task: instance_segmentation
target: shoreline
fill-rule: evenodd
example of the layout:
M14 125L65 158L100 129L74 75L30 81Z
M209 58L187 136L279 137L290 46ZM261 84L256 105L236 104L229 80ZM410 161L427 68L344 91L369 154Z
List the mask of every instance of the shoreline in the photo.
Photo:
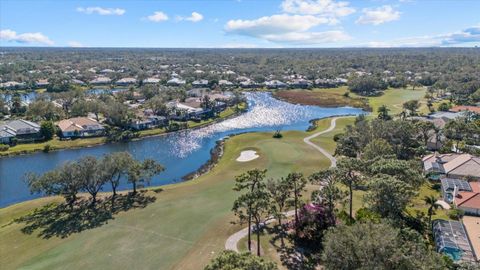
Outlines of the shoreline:
M167 131L164 129L157 134L151 134L141 135L128 141L122 142L107 142L105 137L99 137L85 138L85 140L102 139L102 141L97 143L92 142L92 143L84 145L67 147L60 147L56 148L55 146L51 147L47 154L50 152L54 152L66 150L71 150L101 146L106 144L125 143L134 141L138 141L149 138L154 137L165 136L169 134L173 134L177 132L192 130L196 130L202 128L239 116L246 111L240 111L238 112L234 112L227 116L214 119L206 123L201 124L191 127L174 131ZM39 149L27 150L21 150L9 153L0 152L0 160L3 158L35 154L41 152L43 152L43 148L37 148ZM48 146L50 144L47 142L41 142ZM245 109L247 109L248 104L244 103L245 105ZM155 129L146 129L145 131L150 131ZM80 138L76 140L84 140ZM27 144L19 144L22 145L29 145Z

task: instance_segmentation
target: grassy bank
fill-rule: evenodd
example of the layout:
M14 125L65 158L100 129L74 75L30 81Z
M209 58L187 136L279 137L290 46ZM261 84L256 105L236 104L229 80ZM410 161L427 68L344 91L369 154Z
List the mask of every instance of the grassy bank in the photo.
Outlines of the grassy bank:
M42 151L45 149L46 145L49 145L51 151L63 149L67 149L87 147L103 144L107 142L105 137L96 137L94 138L86 138L70 140L61 140L58 138L43 142L20 144L14 146L5 151L0 151L0 156L5 156L21 154L27 154ZM220 113L217 118L208 119L197 122L192 121L188 121L188 128L199 128L225 119L234 116L236 113L236 109L229 107ZM160 135L169 132L164 128L153 128L155 129L142 130L138 132L140 138ZM239 108L244 108L244 104Z
M6 269L26 268L31 269L75 269L84 268L109 269L121 268L182 269L199 269L223 249L226 238L241 227L230 224L234 219L230 209L236 194L232 190L234 176L249 169L258 168L267 168L269 177L283 176L292 171L301 171L307 174L329 166L328 160L302 141L307 133L296 131L283 132L283 139L272 139L272 133L255 133L238 135L228 140L225 147L225 153L218 164L207 174L191 181L163 187L164 191L159 193L149 192L158 199L144 209L138 209L118 214L105 225L71 235L63 239L54 237L47 240L39 237L35 234L25 234L20 231L24 224L11 223L12 218L21 216L56 198L47 198L26 202L0 209L0 254L0 264ZM251 162L240 163L235 160L244 149L255 149L261 157Z

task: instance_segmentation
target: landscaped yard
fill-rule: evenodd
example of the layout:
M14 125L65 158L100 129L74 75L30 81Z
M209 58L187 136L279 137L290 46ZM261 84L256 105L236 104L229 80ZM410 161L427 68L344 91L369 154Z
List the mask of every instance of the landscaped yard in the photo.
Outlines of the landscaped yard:
M95 268L108 269L143 268L166 269L199 269L223 249L227 237L241 227L231 224L235 219L231 212L232 203L236 196L232 189L234 176L249 169L258 168L268 168L268 177L281 177L292 171L302 171L307 175L313 172L327 167L329 163L327 159L302 141L307 133L296 131L283 132L283 139L273 139L271 133L256 133L239 135L228 140L225 150L225 154L219 163L210 173L192 181L163 187L164 191L159 193L149 192L150 196L156 196L157 200L143 209L137 209L120 213L103 226L71 235L63 239L54 237L46 240L33 235L23 234L20 230L24 224L11 223L12 218L20 216L49 201L59 199L51 198L31 201L0 209L0 248L1 252L0 263L6 269L26 268L33 269L64 269ZM235 161L241 151L254 148L261 157L250 162L242 163Z

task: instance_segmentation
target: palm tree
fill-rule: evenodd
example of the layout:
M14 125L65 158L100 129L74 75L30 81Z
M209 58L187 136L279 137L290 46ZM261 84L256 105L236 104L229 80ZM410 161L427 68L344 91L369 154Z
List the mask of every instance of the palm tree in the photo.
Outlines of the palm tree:
M439 208L439 205L436 203L437 199L435 196L431 195L429 196L425 196L424 198L424 202L426 203L429 208L428 207L429 227L431 223L432 216L435 212L435 210Z

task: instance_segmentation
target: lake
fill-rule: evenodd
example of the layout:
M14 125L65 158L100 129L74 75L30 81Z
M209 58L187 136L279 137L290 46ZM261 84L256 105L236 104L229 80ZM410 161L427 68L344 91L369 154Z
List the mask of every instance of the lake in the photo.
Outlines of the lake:
M152 179L151 186L158 186L182 181L182 177L197 170L210 159L210 152L215 146L217 141L230 135L247 132L283 130L306 130L309 125L309 120L313 119L339 115L357 115L363 112L361 109L348 107L331 108L297 105L275 99L268 93L246 93L247 101L249 105L248 111L238 116L203 128L192 130L187 130L125 143L108 144L87 148L63 150L46 153L40 152L35 154L0 158L0 208L11 204L40 197L39 193L31 195L24 181L24 175L28 172L42 173L52 169L68 160L74 160L86 155L101 156L107 153L118 151L127 151L138 159L152 158L158 161L166 168L164 172ZM131 185L124 182L120 185L119 190L131 189ZM109 191L109 187L105 186L103 191Z

